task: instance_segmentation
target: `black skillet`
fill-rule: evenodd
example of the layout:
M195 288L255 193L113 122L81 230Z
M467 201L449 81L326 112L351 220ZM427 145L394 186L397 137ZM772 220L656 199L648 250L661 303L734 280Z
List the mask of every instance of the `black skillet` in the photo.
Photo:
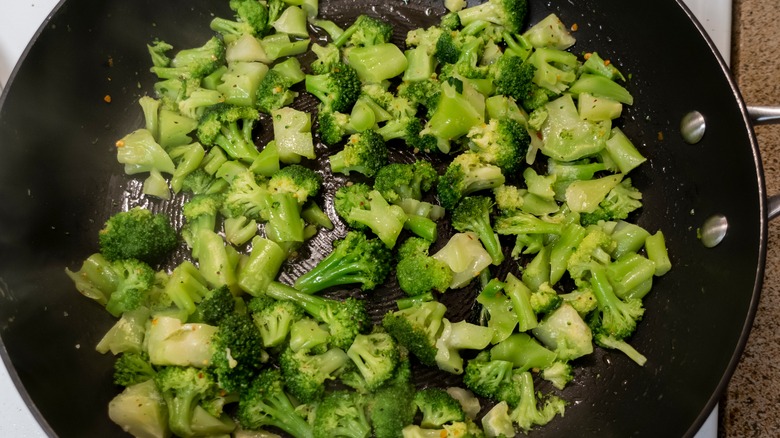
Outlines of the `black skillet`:
M645 229L664 231L675 269L659 280L646 300L647 313L631 343L650 359L643 368L619 354L598 352L580 362L574 383L562 393L571 403L565 414L532 436L692 436L709 414L724 389L742 352L755 312L764 269L767 221L765 188L758 150L740 95L722 60L682 3L671 1L572 0L531 2L531 23L554 11L568 24L577 24L575 52L597 51L631 76L628 87L637 103L626 111L620 125L650 161L631 176L644 195L644 207L637 220ZM63 437L123 436L121 430L107 419L106 404L119 390L111 382L111 358L95 353L93 347L113 321L107 313L78 294L63 273L64 267L77 268L83 259L96 250L96 233L105 219L119 209L138 204L169 212L176 205L141 198L138 181L125 176L115 160L114 141L143 123L136 101L153 84L145 44L158 37L180 48L197 45L209 36L208 23L214 15L228 16L227 1L71 0L62 2L36 36L0 99L0 264L0 333L3 343L2 356L25 401L48 434ZM321 14L345 26L360 12L381 16L395 23L398 43L407 29L433 23L443 11L440 0L376 1L322 0ZM695 146L685 143L677 132L681 118L691 110L699 110L709 122L705 138ZM725 239L715 248L705 248L697 237L698 228L713 214L724 214L730 225ZM467 293L444 298L453 319L474 316ZM420 378L421 383L442 385L454 381L429 372ZM315 257L334 236L323 235L313 250ZM374 299L377 317L390 300Z

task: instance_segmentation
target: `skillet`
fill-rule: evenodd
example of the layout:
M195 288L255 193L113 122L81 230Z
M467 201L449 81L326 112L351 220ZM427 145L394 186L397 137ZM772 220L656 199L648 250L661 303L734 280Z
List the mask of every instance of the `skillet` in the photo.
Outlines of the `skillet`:
M531 434L538 437L578 434L589 436L677 436L694 434L719 398L740 356L755 311L765 258L766 206L763 177L756 144L739 94L726 68L684 6L669 0L646 5L607 1L531 2L531 23L554 11L567 23L578 23L576 50L597 50L633 76L628 86L638 102L624 114L622 127L650 160L631 176L646 198L638 224L665 232L675 268L658 282L646 302L647 314L632 342L650 361L640 368L617 353L597 354L580 364L575 384L563 393L572 403L564 417ZM61 4L21 63L0 100L0 198L7 207L0 215L0 330L4 346L3 356L45 431L54 436L121 436L121 431L107 419L104 407L117 390L111 383L111 358L98 355L91 349L112 323L111 317L77 293L62 272L64 266L74 267L96 249L95 235L105 219L116 210L138 204L170 212L172 206L140 198L138 182L124 176L114 158L113 141L143 123L135 101L152 84L145 44L157 37L183 48L203 40L212 14L227 16L226 6L219 2L191 1L186 9L171 3L70 0ZM387 2L368 8L365 3L339 0L322 4L321 14L343 25L362 12L384 16L395 23L397 37L410 27L431 24L443 10L438 1ZM708 118L708 131L701 143L688 146L676 133L681 117L695 108ZM715 212L727 216L730 226L727 238L715 248L704 248L695 231ZM462 317L470 316L471 307L456 308L444 302ZM103 101L104 95L113 97L110 105Z

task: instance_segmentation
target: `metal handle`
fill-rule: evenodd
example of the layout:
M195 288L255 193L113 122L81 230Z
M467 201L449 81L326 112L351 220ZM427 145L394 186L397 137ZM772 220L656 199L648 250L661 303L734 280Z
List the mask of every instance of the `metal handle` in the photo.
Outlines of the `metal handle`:
M747 106L748 115L754 125L760 125L780 123L780 107L758 106Z

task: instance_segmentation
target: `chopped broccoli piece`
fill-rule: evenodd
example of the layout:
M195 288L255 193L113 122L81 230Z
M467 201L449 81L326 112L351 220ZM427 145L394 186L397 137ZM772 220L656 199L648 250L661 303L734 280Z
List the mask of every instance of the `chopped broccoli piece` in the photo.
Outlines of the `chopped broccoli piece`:
M452 213L452 225L457 231L462 232L471 231L477 234L480 240L491 257L493 265L499 265L503 262L504 258L503 250L497 234L492 229L490 216L493 208L493 202L491 198L486 196L465 196L457 205Z
M555 361L552 365L542 370L541 373L542 378L552 383L557 389L562 390L573 380L573 372L571 363L560 361Z
M535 425L544 425L550 422L556 414L563 416L564 414L566 403L563 399L553 395L549 396L545 399L540 407L534 388L533 377L529 371L514 374L512 384L517 387L520 397L516 407L510 414L513 420L521 430L528 432Z
M489 352L485 351L476 356L475 358L468 361L464 374L463 379L465 386L476 394L483 397L498 400L502 388L511 378L513 367L513 363L505 360L491 360Z
M278 301L264 295L260 295L251 299L249 303L249 309L252 315L253 320L258 329L263 342L263 347L274 347L280 345L286 341L292 325L303 317L303 311L298 306L291 302L287 301Z
M360 94L361 83L357 73L354 68L344 63L339 62L332 64L327 72L323 72L315 75L306 75L305 82L306 91L312 94L320 100L327 109L339 112L349 112L357 100Z
M446 390L439 388L429 387L416 392L414 402L418 409L424 414L420 425L424 428L437 428L442 426L447 423L461 422L465 420L465 414L458 400L454 399Z
M117 358L114 364L114 369L113 380L115 384L122 386L129 387L152 379L156 376L156 371L149 361L148 353L142 352L126 352Z
M366 413L367 398L359 393L341 390L337 390L327 393L316 409L315 419L313 424L314 438L328 438L336 436L348 438L368 438L372 432Z
M366 335L358 335L346 353L355 365L364 382L365 389L373 391L381 386L394 377L396 368L399 362L399 351L395 341L389 334L382 332L376 332Z
M332 172L348 175L354 171L362 174L368 177L372 177L383 167L388 163L388 151L385 143L381 136L376 132L372 130L365 131L353 134L349 137L342 151L336 153L328 157Z
M288 347L279 358L280 366L287 390L302 403L309 403L319 401L325 393L325 381L334 379L350 360L347 354L339 348L332 348L321 354L312 354L308 351L302 350L295 352Z
M518 34L522 31L528 10L527 0L489 0L481 4L463 9L457 12L462 26L467 26L478 21L487 21L503 27L512 33Z
M401 436L403 428L412 423L416 411L416 407L413 402L414 398L415 390L413 386L409 384L397 384L380 389L373 394L368 403L368 407L369 419L372 426L373 434L376 438L395 438Z
M398 248L399 259L396 269L396 275L400 288L410 296L420 296L435 290L441 292L447 291L452 281L453 273L447 264L428 255L430 241L417 237L410 237Z
M436 183L438 179L438 174L429 161L418 160L411 164L405 163L392 163L386 166L382 167L376 175L374 185L374 189L379 191L388 202L398 203L403 199L409 198L421 200L424 193L430 190Z
M225 37L237 37L245 34L261 36L266 32L269 18L269 13L266 4L250 0L233 0L229 2L231 8L235 13L235 21L219 17L215 17L210 24L211 29L220 33Z
M392 34L393 28L391 24L383 20L366 15L360 15L355 20L340 36L333 41L334 45L339 48L348 46L363 47L386 43L390 41Z
M369 189L367 185L359 183L348 186L342 186L337 190L334 202L337 213L353 228L358 230L371 229L388 248L394 247L398 237L403 229L408 216L400 206L388 204L378 191Z
M451 209L455 207L462 197L481 190L491 189L504 184L505 178L500 168L482 160L478 154L473 152L464 152L455 157L439 180L437 187L440 202L444 208Z
M591 276L590 281L593 293L598 303L598 310L593 313L596 323L591 325L596 336L601 333L619 340L629 337L636 330L636 325L641 319L644 313L644 308L640 299L634 298L622 300L614 294L614 290L609 281L604 267L595 263L591 269Z
M225 56L226 48L224 43L220 38L212 37L205 43L199 47L192 48L181 50L172 58L169 66L155 66L151 67L151 72L156 74L161 79L171 79L180 78L184 79L197 78L202 78L208 75L225 63Z
M472 127L468 134L470 148L479 155L481 159L487 163L498 166L504 174L513 175L519 172L524 162L530 143L530 138L524 127L514 119L504 118L500 119L492 119L489 123Z
M614 221L628 218L629 214L642 206L642 194L632 185L631 180L627 178L611 189L604 199L592 213L583 213L581 216L581 224L586 225L595 224L602 220L607 221Z
M588 326L573 306L565 303L541 320L538 326L533 329L534 336L550 349L554 350L560 360L571 360L592 353L592 332Z
M231 392L247 390L252 379L259 371L262 365L261 360L264 353L262 349L263 343L258 329L249 315L234 312L221 320L216 333L212 339L213 354L211 368L221 387Z
M202 400L206 400L214 396L218 390L218 384L209 373L201 369L190 367L167 366L159 370L154 378L155 383L162 395L168 408L168 420L171 431L180 436L194 436L195 434L192 428L193 413Z
M125 212L119 212L110 217L99 232L99 244L101 253L110 261L124 259L137 259L152 264L160 262L175 248L177 241L176 232L165 215L153 213L149 210L139 207L135 207Z
M227 286L222 286L208 292L201 302L199 302L196 308L197 315L202 322L215 326L219 325L222 321L232 315L236 310L236 303L235 298Z
M221 148L232 158L251 162L259 155L252 136L252 130L259 117L258 111L252 108L223 103L211 106L205 110L198 126L197 132L199 141L206 146L216 145Z
M493 329L469 323L465 321L459 321L451 324L447 318L443 318L443 329L436 343L437 352L435 360L439 369L455 374L462 374L464 369L462 357L460 355L460 350L466 349L477 350L481 350L487 347L492 339L493 335Z
M313 438L313 430L311 425L297 413L294 406L283 388L283 380L280 372L275 369L265 369L249 385L249 389L241 393L238 405L237 418L242 427L253 430L258 430L267 426L276 427L296 437L307 438Z
M290 193L297 201L299 206L303 206L310 198L314 197L318 194L322 184L321 178L315 171L300 165L292 164L282 168L269 179L268 186L270 191L276 193Z
M389 312L384 316L382 325L398 343L404 346L424 364L431 366L436 365L436 341L443 323L443 317L447 307L436 301L418 303L411 307L393 312Z

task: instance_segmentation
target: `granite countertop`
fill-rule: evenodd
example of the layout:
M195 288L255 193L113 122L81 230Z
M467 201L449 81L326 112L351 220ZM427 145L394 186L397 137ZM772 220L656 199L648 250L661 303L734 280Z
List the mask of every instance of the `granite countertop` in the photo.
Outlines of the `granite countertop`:
M780 437L780 359L780 260L780 221L776 220L769 224L768 251L764 284L754 325L742 358L720 404L719 437ZM733 15L732 69L745 101L749 105L780 105L780 3L776 0L735 0ZM770 195L780 193L780 125L757 126L755 130L761 152L766 180L767 191Z

